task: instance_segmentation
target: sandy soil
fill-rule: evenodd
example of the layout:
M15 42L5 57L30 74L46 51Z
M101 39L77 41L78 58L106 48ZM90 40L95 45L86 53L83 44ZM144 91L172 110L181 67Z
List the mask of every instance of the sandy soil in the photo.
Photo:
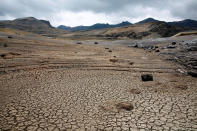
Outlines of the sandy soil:
M0 51L1 55L0 62L0 130L90 130L197 130L197 82L195 78L181 74L177 71L183 67L175 63L165 60L155 52L147 52L142 49L127 48L127 45L119 43L119 41L100 41L96 46L93 41L82 41L82 44L76 44L78 41L52 39L41 37L28 36L30 37L16 36L10 39L5 35L1 35L0 40ZM154 80L149 82L141 82L141 74L153 74ZM132 108L126 108L131 105Z

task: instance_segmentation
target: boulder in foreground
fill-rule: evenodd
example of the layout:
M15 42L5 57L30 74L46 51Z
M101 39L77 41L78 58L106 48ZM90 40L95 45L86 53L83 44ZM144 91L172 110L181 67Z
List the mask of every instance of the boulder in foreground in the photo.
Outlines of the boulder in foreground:
M141 77L142 81L146 82L147 81L153 81L153 77L152 74L142 74Z

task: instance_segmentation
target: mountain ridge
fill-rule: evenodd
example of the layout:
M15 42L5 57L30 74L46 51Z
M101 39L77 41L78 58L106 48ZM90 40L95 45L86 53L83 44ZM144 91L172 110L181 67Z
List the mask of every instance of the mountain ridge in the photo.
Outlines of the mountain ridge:
M132 25L133 24L127 21L123 21L123 22L116 24L111 24L105 23L107 24L101 23L97 23L93 25L89 26L80 26L72 27L61 25L56 28L72 31L81 31L85 30L83 31L88 30L94 30L101 29L112 28L126 26Z
M140 21L133 24L127 21L124 22L124 21L120 23L115 25L99 23L95 24L91 26L80 26L72 27L61 25L57 27L57 28L70 31L85 31L99 29L114 28L118 27L129 26L137 24L144 24L152 22L157 22L161 21L153 18L147 18L145 19ZM166 22L168 24L172 26L183 27L197 29L197 22L196 20L187 19L180 21ZM164 22L166 21L162 21Z
M197 21L195 20L190 19L187 19L180 21L168 22L168 24L175 26L189 27L192 28L197 28Z

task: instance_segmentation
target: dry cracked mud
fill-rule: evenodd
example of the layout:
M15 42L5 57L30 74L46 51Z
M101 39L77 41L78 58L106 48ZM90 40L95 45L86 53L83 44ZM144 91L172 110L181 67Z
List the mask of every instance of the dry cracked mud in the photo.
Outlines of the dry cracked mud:
M83 44L79 45L74 41L56 40L52 40L44 38L26 39L22 37L10 40L2 36L1 43L7 43L8 47L0 47L1 53L7 53L12 52L21 54L6 58L0 58L0 127L0 131L9 130L25 130L29 131L36 130L56 131L61 130L141 130L197 130L197 82L195 78L181 74L177 71L181 66L173 62L164 60L154 52L148 53L141 49L134 49L119 45L113 45L103 44L99 45ZM141 82L141 74L148 73L152 73L155 81L145 82ZM110 59L114 59L114 55L118 61L110 62ZM112 53L107 51L112 49Z

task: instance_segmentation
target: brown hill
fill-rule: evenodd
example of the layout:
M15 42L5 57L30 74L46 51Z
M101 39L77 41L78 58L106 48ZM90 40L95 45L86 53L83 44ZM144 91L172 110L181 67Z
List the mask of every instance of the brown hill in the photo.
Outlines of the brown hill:
M44 35L51 36L55 36L60 33L67 32L53 27L52 27L49 21L41 20L39 20L33 17L27 17L25 18L21 18L13 20L0 21L0 28L7 28L20 30L24 31L31 32Z
M105 36L110 37L116 37L114 38L122 37L126 37L134 39L141 39L146 38L165 37L169 37L174 35L181 31L188 30L188 29L182 27L178 27L172 26L166 23L167 22L155 21L157 22L153 22L142 24L136 24L131 26L123 27L118 28L110 29L104 33Z

